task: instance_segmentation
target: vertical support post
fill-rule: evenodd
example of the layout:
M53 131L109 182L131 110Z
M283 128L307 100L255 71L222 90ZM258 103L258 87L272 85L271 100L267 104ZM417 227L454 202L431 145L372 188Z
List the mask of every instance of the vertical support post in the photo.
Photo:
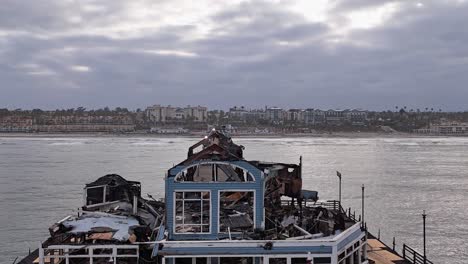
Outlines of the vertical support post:
M104 186L103 189L103 200L102 200L104 204L106 202L106 198L107 186Z
M407 260L406 259L406 244L403 244L403 259Z
M425 260L427 259L426 256L426 216L427 216L425 212L425 210L424 210L422 215L423 217L423 250L424 264L426 264L427 261Z
M44 249L42 247L42 243L39 242L39 264L44 264Z
M336 171L336 173L339 179L339 203L341 207L342 197L341 193L342 193L341 189L342 183L341 173L338 171Z
M114 264L118 263L117 262L117 247L116 249L115 244L112 248L112 257Z
M69 250L70 249L66 248L64 254L65 252L65 264L69 264Z
M338 264L338 256L337 245L333 245L335 246L332 246L332 252L331 257L332 255L331 260L331 264Z
M393 247L393 251L395 251L396 244L395 237L393 237L393 244L392 242Z
M138 197L135 195L134 194L133 201L133 214L136 215L138 211Z
M380 240L380 227L378 230L378 240Z

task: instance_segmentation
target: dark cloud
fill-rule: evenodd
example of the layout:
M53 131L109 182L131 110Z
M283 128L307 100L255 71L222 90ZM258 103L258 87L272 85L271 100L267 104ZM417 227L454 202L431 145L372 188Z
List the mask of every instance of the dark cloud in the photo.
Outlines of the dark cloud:
M455 1L422 1L423 5L405 1L382 23L365 29L353 28L347 15L351 12L382 6L387 1L337 1L324 20L312 20L289 9L285 2L271 3L262 1L248 2L213 9L212 13L191 19L174 15L163 17L175 2L131 1L79 1L16 1L3 2L0 11L0 70L1 88L0 107L45 108L122 106L135 108L157 103L178 105L201 104L224 109L232 105L245 105L251 107L274 105L286 107L358 107L376 109L393 108L395 104L416 108L432 107L450 110L464 110L468 108L464 99L468 97L467 81L468 47L468 34L464 28L468 21L468 4Z

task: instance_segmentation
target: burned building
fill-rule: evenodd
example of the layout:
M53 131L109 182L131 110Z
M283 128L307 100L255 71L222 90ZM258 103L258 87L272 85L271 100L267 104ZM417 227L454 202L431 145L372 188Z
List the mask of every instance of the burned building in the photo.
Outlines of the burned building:
M366 263L366 236L361 224L347 217L337 202L319 202L317 191L302 190L302 162L295 164L255 161L246 161L243 156L244 147L236 144L222 132L213 130L206 138L189 148L188 156L186 160L169 169L165 180L166 188L166 208L165 234L154 248L153 255L164 263L178 264L183 263L306 263L307 259L316 263Z
M231 138L221 131L213 130L209 135L189 148L186 159L168 170L165 179L165 201L141 198L141 187L139 182L129 181L118 175L113 174L104 176L84 187L83 206L77 214L66 217L50 227L50 238L41 244L40 248L18 263L22 264L37 263L41 264L62 263L70 264L81 263L128 263L207 264L230 263L294 264L305 263L354 264L367 263L367 240L364 225L345 213L337 201L319 201L317 191L302 189L302 158L296 165L278 162L249 161L244 158L244 147L233 142Z

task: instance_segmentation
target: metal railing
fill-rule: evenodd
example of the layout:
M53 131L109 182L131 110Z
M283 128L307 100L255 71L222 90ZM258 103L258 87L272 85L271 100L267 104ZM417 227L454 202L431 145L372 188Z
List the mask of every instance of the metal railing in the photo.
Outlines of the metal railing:
M94 260L105 258L111 260L115 263L121 258L134 259L134 263L138 263L139 255L139 245L120 245L110 244L108 245L50 245L46 248L40 247L38 260L39 264L49 264L56 263L62 260L67 264L69 263L70 259L87 259L88 263L92 264Z
M434 263L430 261L421 254L419 253L415 250L405 244L403 244L403 258L413 264L432 264Z

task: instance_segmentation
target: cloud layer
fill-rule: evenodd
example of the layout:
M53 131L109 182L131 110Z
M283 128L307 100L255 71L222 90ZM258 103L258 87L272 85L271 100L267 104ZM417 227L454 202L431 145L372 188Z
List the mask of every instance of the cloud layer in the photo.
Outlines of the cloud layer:
M230 1L204 0L195 1L109 0L45 0L41 1L4 0L0 8L0 106L12 108L44 108L121 106L135 108L157 103L179 105L200 104L223 109L233 105L244 105L248 107L266 106L330 108L358 107L372 109L393 109L395 105L406 105L412 108L432 107L447 110L467 110L468 31L464 28L468 23L468 2L460 0L418 1L350 0L318 0Z

